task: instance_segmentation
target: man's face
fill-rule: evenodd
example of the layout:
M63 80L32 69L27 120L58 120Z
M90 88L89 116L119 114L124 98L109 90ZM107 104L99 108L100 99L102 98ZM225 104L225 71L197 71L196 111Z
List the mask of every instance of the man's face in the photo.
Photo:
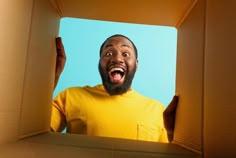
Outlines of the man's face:
M104 44L104 45L102 49L101 55L99 63L99 71L102 78L103 84L107 92L111 95L120 94L124 93L130 89L131 85L138 63L136 57L134 48L131 42L127 39L121 36L116 36L111 38Z

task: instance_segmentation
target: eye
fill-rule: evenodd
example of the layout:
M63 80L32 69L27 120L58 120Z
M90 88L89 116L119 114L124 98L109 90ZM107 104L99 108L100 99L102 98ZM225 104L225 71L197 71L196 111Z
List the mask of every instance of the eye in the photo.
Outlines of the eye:
M123 55L125 57L129 57L130 55L130 53L126 52L124 52Z
M105 56L112 56L112 52L110 51L109 51L105 53Z

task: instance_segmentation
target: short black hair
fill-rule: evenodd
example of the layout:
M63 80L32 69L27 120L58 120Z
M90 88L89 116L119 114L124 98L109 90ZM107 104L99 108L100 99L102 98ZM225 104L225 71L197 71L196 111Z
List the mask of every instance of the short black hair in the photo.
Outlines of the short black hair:
M100 56L101 58L102 51L105 44L108 40L114 37L119 37L117 36L122 37L123 37L130 41L132 44L135 52L136 58L137 60L138 58L138 51L135 45L132 40L131 41L128 37L121 34L116 34L114 35L113 35L107 38L102 44L100 48Z

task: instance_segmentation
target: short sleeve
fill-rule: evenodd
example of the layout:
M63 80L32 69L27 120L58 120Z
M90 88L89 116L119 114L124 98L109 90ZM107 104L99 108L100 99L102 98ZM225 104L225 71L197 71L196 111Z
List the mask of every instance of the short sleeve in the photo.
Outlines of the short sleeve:
M51 122L51 129L55 132L60 132L65 128L66 124L65 109L64 111L65 107L65 93L64 91L62 92L53 100L52 105Z

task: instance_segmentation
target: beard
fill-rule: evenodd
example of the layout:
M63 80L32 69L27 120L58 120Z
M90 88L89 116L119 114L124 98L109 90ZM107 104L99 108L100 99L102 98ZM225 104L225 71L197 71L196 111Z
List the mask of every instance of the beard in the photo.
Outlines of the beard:
M136 71L136 66L134 69L128 70L125 76L124 82L120 85L116 85L111 82L107 71L103 69L102 68L100 64L99 65L99 70L102 80L102 84L103 82L104 87L106 90L110 95L115 95L122 94L126 92L130 89L132 82L133 79Z

